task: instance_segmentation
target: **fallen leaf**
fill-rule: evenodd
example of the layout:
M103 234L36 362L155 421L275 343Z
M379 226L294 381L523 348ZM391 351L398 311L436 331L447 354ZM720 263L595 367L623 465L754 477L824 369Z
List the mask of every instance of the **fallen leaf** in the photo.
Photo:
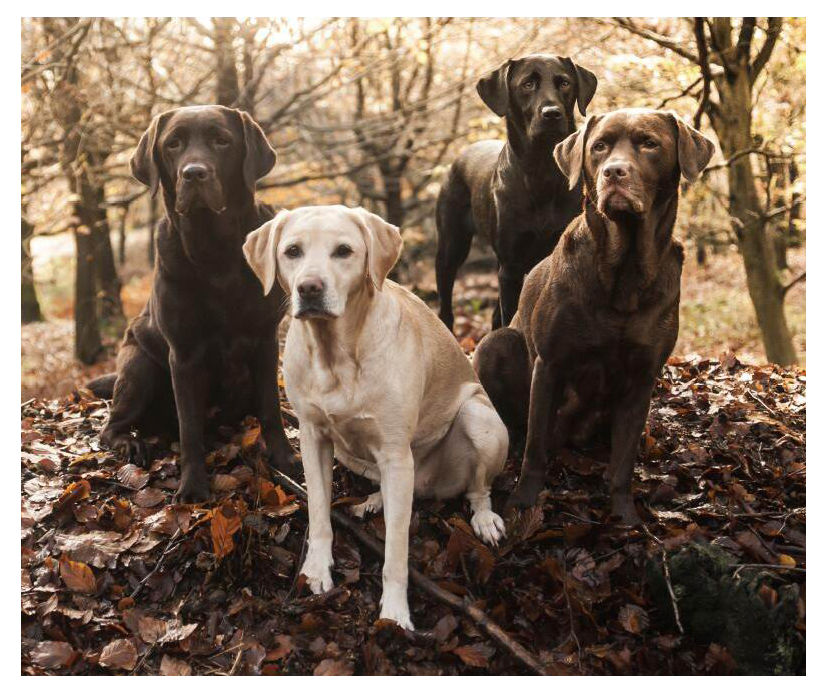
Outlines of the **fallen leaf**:
M151 487L140 489L133 497L133 502L138 506L144 508L150 508L156 506L165 500L165 494L159 489Z
M353 667L352 663L344 659L335 659L330 658L322 660L314 669L313 676L348 676L353 675Z
M171 657L165 654L163 655L160 667L160 675L165 676L190 676L192 673L192 668L188 663L182 660Z
M69 666L77 656L76 652L68 643L59 641L44 641L36 644L30 654L31 661L41 667L48 669L56 669Z
M99 664L104 667L115 669L132 670L137 662L137 653L134 643L129 639L124 638L112 641L103 648L99 658Z
M129 488L134 490L138 490L146 486L150 479L150 474L134 464L129 463L122 466L116 471L116 476L120 483Z
M210 530L212 538L214 554L220 559L232 552L234 548L233 536L241 527L241 518L236 514L231 517L227 517L222 506L214 511L210 525Z
M59 563L59 570L61 578L65 584L71 591L86 594L93 594L96 590L97 586L95 576L90 567L83 562L70 560L68 557L62 556Z
M470 645L461 646L452 650L453 654L457 655L466 665L477 668L483 668L487 666L491 657L495 652L494 648L483 643L475 643Z
M618 619L621 625L626 631L637 635L642 633L649 626L649 617L645 610L639 606L632 604L627 604L620 608Z

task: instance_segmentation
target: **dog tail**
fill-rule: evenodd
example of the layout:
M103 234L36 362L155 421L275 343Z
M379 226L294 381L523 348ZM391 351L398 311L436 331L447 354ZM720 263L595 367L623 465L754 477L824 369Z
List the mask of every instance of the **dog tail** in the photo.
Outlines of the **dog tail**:
M97 397L103 399L110 399L112 398L117 375L116 373L109 373L91 380L86 384L86 388L90 390Z

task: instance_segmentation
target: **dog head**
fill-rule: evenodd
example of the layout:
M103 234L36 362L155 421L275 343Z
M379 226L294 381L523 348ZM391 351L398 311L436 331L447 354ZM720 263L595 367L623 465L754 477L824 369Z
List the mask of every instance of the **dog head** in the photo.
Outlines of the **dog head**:
M556 146L554 155L559 167L569 180L570 187L574 188L582 177L586 194L600 212L612 220L626 215L645 216L663 197L675 195L681 174L690 182L694 181L708 164L714 152L714 144L701 133L672 112L643 109L622 109L602 115L590 117L580 130Z
M593 73L568 58L543 54L534 54L508 61L477 82L477 90L484 103L495 113L508 119L509 124L519 129L531 141L543 138L551 138L555 143L574 130L574 110L575 102L583 116L596 90L598 80Z
M216 213L223 213L232 195L253 194L257 179L266 175L276 162L276 156L261 129L246 112L219 106L198 106L174 109L157 115L142 137L130 163L133 176L151 189L153 196L160 185L173 203L175 213L185 215L199 208L206 208Z
M340 205L301 207L291 211L283 210L272 220L249 234L243 247L245 258L261 283L266 296L277 280L291 298L292 316L299 319L336 319L344 313L349 299L360 291L380 291L388 274L398 259L402 246L402 239L398 228L362 208L348 208Z

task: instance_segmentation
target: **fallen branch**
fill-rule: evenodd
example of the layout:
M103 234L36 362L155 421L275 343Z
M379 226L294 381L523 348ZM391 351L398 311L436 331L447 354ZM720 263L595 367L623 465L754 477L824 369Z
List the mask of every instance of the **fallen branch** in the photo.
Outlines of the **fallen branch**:
M645 533L660 547L661 553L664 577L666 583L672 606L676 625L681 635L685 633L681 622L677 599L671 579L671 575L668 564L668 558L665 546L661 540L652 533L644 522L642 526Z
M409 575L411 582L428 595L450 606L476 623L500 648L509 653L538 675L546 675L546 671L539 661L525 648L517 642L495 623L489 617L484 611L464 601L457 596L440 587L416 569L409 567ZM366 533L360 523L335 509L331 509L331 517L338 524L353 534L361 543L380 556L384 556L384 543ZM273 471L291 491L306 500L307 496L305 489L291 478L277 470Z

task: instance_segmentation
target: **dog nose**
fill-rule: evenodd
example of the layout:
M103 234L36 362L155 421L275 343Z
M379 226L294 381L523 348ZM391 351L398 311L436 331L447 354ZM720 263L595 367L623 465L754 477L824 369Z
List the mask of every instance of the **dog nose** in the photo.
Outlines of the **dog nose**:
M306 299L317 298L321 295L324 289L324 284L322 280L317 278L302 281L298 287L298 292L301 297Z
M194 164L188 164L182 168L182 175L185 180L190 181L203 181L207 179L209 171L205 165L193 163Z
M603 176L609 179L620 179L629 175L629 167L627 163L623 162L610 162L603 167Z
M560 108L556 106L545 106L541 108L541 116L546 119L560 119L562 116L562 112Z

